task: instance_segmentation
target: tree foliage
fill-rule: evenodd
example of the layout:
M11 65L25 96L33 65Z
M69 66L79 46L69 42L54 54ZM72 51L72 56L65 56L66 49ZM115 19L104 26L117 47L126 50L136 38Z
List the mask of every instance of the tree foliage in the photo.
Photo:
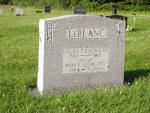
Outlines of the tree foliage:
M0 4L6 4L11 3L11 0L0 0Z
M8 4L12 2L13 3L16 5L16 4L19 5L17 4L24 5L29 5L31 6L37 4L43 5L47 3L51 3L49 4L54 5L56 4L64 8L70 7L82 4L84 3L84 5L89 4L87 5L95 4L93 5L98 4L112 3L115 2L122 2L129 3L133 5L150 5L150 0L0 0L0 4Z

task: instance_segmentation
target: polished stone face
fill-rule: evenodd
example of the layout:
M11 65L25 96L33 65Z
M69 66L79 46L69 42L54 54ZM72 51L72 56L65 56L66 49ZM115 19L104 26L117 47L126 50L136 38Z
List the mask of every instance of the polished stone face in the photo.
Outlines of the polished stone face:
M124 76L124 42L125 24L124 20L117 20L99 16L81 15L70 15L66 16L58 17L47 19L41 19L39 23L39 30L40 34L39 45L39 54L38 77L38 89L41 94L45 93L49 91L56 92L66 91L71 92L79 89L83 89L91 87L122 85Z

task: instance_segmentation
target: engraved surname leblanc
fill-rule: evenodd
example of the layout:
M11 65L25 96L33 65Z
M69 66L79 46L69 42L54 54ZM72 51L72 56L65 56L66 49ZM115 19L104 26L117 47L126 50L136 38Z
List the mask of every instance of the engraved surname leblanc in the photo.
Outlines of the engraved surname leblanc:
M67 29L67 38L105 38L106 36L106 31L103 29Z

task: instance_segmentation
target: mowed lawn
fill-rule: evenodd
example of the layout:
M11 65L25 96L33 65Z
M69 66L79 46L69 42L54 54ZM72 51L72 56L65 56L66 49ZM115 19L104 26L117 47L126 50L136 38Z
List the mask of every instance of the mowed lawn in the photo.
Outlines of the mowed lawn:
M72 11L62 10L53 10L52 13L46 14L36 14L35 9L31 8L25 8L26 14L25 16L15 17L7 6L4 10L4 15L0 17L0 113L150 113L150 12L137 12L136 27L134 31L130 31L126 33L125 45L125 79L124 86L115 88L111 88L107 87L103 88L98 88L86 90L70 94L55 95L33 96L30 92L30 88L36 87L37 72L38 62L38 41L39 37L38 28L38 23L40 18L46 18L63 15L70 14L72 13ZM131 27L133 22L132 12L119 12L120 14L128 16L128 22ZM90 14L96 15L107 14L111 14L111 10L106 12L90 12Z

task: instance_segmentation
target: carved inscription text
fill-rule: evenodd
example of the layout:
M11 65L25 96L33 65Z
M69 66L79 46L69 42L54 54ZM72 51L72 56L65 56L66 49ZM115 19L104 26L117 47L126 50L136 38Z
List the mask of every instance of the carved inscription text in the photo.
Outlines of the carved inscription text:
M63 60L63 73L73 73L90 72L99 72L108 71L108 65L109 49L107 48L71 48L69 49L64 49Z

